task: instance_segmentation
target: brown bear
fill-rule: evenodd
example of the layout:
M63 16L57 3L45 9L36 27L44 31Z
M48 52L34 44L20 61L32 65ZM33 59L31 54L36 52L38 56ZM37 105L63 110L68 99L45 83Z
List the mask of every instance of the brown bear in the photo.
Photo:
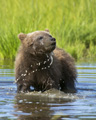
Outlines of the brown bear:
M47 90L53 88L63 91L67 93L72 93L76 92L75 83L77 75L76 68L75 69L74 59L67 53L63 50L59 48L56 47L56 39L53 37L51 35L48 30L44 30L46 31L36 31L28 34L20 33L18 36L21 41L21 45L16 58L15 65L15 74L16 78L15 81L17 84L17 91L20 92L27 92L31 91L31 87L34 87L34 90L38 91L42 91L42 92Z

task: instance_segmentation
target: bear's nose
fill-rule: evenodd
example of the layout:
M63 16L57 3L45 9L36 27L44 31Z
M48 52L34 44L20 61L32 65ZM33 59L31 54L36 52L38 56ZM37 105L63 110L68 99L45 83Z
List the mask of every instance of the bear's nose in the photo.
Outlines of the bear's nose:
M51 41L56 41L56 39L55 38L51 38Z

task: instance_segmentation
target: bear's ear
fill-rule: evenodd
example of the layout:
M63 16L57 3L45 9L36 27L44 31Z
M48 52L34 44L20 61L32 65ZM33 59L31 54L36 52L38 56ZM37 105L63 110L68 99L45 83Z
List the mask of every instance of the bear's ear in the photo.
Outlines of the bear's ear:
M49 30L47 29L44 30L49 33Z
M17 35L19 36L18 37L21 41L25 39L27 35L28 34L21 33Z

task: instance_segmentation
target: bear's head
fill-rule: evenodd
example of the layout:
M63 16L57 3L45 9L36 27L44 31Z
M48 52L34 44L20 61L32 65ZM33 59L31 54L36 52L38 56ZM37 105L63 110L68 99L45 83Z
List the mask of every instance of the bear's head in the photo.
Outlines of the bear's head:
M48 30L44 30L46 31L36 31L28 34L20 33L18 36L21 41L21 43L23 47L23 48L25 51L34 55L38 55L50 53L55 49L56 45L56 39L51 36Z

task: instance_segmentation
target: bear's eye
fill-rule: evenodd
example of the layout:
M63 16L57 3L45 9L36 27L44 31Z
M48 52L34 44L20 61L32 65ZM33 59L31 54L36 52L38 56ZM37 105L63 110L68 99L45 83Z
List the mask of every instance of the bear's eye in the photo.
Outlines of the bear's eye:
M33 43L32 43L28 46L32 47L33 45Z
M43 38L43 36L41 36L40 35L39 40L42 40Z

